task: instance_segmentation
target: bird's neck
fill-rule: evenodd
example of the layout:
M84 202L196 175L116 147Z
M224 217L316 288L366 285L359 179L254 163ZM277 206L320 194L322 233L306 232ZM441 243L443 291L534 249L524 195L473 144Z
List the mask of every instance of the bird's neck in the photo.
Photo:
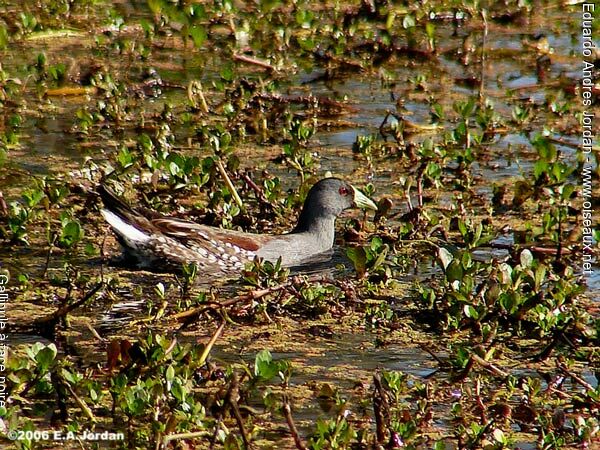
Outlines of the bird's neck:
M314 237L328 249L333 246L335 235L335 216L324 214L310 214L306 211L302 211L297 225L292 232L293 234L306 233Z

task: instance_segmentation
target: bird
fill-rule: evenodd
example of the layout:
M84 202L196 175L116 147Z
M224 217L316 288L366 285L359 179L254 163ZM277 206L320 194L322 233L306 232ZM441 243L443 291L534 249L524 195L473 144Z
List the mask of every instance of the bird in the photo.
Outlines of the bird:
M103 183L96 188L104 206L101 210L101 214L112 229L123 248L125 260L132 260L138 268L154 270L163 268L180 270L184 264L197 266L198 272L221 274L241 273L246 264L253 262L257 258L276 264L279 260L282 267L293 267L300 266L332 249L335 236L335 220L343 211L352 207L377 210L376 204L351 184L339 178L330 177L322 179L313 185L309 191L296 225L289 233L278 235L257 234L219 228L158 214L139 211L127 204Z

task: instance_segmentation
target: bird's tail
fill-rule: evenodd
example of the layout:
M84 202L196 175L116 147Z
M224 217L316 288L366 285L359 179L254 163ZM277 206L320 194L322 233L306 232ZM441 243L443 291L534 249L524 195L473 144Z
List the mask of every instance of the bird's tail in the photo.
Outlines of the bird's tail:
M122 244L134 248L141 244L148 242L151 238L151 225L150 221L136 211L121 199L110 189L102 184L98 186L97 191L103 201L105 208L101 209L101 213L117 235Z

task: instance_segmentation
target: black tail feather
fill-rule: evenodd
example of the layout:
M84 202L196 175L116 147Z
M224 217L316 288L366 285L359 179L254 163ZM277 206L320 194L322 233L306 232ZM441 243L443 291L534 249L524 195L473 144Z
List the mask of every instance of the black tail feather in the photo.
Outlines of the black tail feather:
M125 203L122 199L117 196L117 194L105 185L101 184L97 187L96 191L100 196L105 206L108 210L125 218L131 219L132 216L137 216L138 214L134 211L132 207Z

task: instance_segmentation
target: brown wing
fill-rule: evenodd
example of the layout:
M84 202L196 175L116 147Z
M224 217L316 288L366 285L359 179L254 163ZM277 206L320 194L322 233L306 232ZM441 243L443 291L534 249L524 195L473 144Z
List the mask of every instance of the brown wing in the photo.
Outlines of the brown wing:
M171 218L161 218L150 221L159 231L167 236L186 241L205 241L212 244L219 243L229 244L247 252L256 252L271 236L258 235L231 230L225 230L204 225L197 224L193 222Z

